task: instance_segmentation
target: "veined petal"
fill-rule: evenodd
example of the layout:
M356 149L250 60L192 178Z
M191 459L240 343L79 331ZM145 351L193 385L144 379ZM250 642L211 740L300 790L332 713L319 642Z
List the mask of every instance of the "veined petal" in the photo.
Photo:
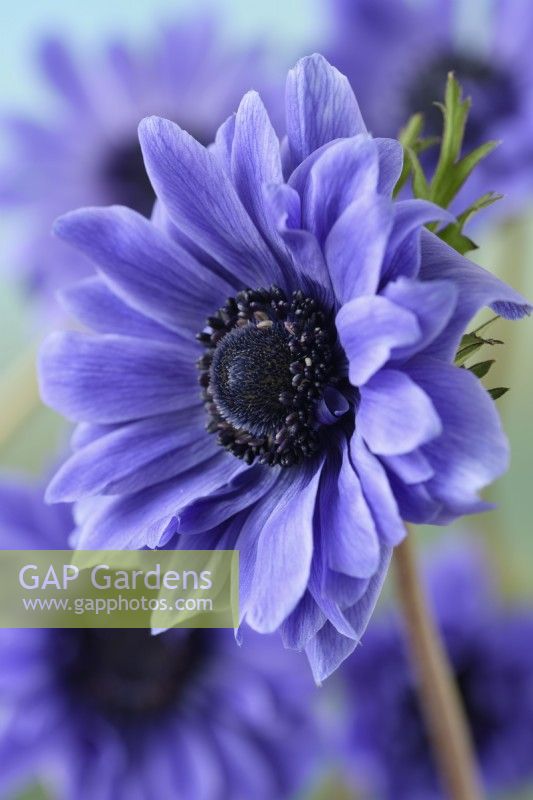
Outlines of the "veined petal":
M351 460L358 474L366 501L371 509L376 527L380 538L386 545L393 546L397 545L405 536L405 527L387 475L379 459L369 451L357 429L356 428L350 443Z
M341 456L340 463L334 464L332 458L327 462L322 471L319 500L321 532L322 542L329 567L337 572L358 578L367 578L372 576L378 567L380 548L375 525L362 491L360 482L350 458L348 443L343 439L341 446Z
M349 378L353 386L358 387L364 385L391 357L392 352L420 341L422 334L415 314L382 296L356 297L341 307L336 318L336 324L340 339L349 363Z
M99 276L91 276L62 291L59 296L61 303L79 322L98 333L113 333L143 339L172 342L178 347L187 346L188 340L135 310L122 301ZM197 343L190 341L191 358L197 350Z
M336 141L318 157L310 169L302 197L302 223L304 228L314 233L320 243L323 244L335 222L352 202L354 198L376 192L379 172L378 153L374 140L367 135L361 135L352 138Z
M358 296L375 294L378 287L382 262L392 224L392 201L377 194L367 194L353 201L334 224L326 240L325 249L326 260L334 289L339 302L343 304Z
M251 627L263 633L274 631L294 609L305 591L310 572L313 549L313 519L321 470L317 469L311 477L306 470L295 476L281 497L276 492L270 492L276 500L275 505L265 506L267 513L262 522L257 548L257 560L246 618ZM261 503L251 516L261 513Z
M453 360L462 336L469 322L476 313L485 306L490 306L495 313L509 319L519 319L530 313L533 307L517 292L481 267L459 254L436 236L428 231L424 231L422 237L422 264L420 272L420 280L429 281L444 279L453 282L458 290L458 302L450 321L442 333L432 342L427 351L427 355L449 361Z
M172 122L156 117L151 117L142 121L138 129L147 169L157 194L168 210L178 228L194 242L239 278L243 286L259 286L271 282L283 284L279 266L251 220L227 174L214 155Z
M113 335L91 336L73 332L50 335L41 348L39 360L39 376L42 399L70 419L105 424L127 421L191 407L198 404L198 389L195 363L183 359L178 348L159 342L142 342L138 339Z
M378 193L390 197L400 177L403 165L404 154L402 145L398 140L386 138L376 138L374 139L379 155L379 174Z
M219 449L216 455L209 458L183 474L130 495L106 498L102 501L98 497L92 512L90 505L86 508L80 527L80 535L76 546L81 549L133 549L162 547L178 530L180 513L187 505L221 488L239 472L248 469L246 465Z
M429 282L417 281L404 278L399 279L387 285L383 291L383 296L389 299L397 306L403 307L415 315L420 329L420 336L417 341L405 344L394 349L393 356L394 360L405 360L421 349L427 347L445 328L449 322L456 307L458 299L458 289L451 281L437 280Z
M330 65L321 55L317 54L301 59L288 74L286 88L286 123L289 142L294 165L298 164L319 147L335 139L353 136L366 131L358 105L347 78Z
M235 128L231 158L231 171L234 183L240 198L258 229L269 243L275 247L280 247L280 239L266 204L264 186L281 184L283 180L279 142L266 110L257 92L248 92L240 103L235 120Z
M383 264L381 278L382 282L392 281L401 276L412 278L417 277L420 267L420 240L424 225L429 222L445 221L450 222L455 219L451 213L432 203L421 199L411 199L394 202L394 221Z
M409 364L409 373L431 399L443 423L442 435L425 445L423 450L436 474L425 484L431 495L443 504L443 521L450 521L453 517L482 510L487 506L479 500L478 492L507 470L509 458L509 448L496 407L481 383L471 372L433 359L418 357Z
M361 401L358 409L356 422L363 438L373 453L385 455L395 455L409 452L440 435L442 431L442 424L432 400L422 388L403 372L387 369L373 376L361 390Z
M66 214L55 223L55 231L60 237L75 245L96 262L105 279L120 298L130 306L174 331L196 332L202 328L206 318L214 308L218 308L232 292L231 287L217 275L210 272L188 252L163 234L143 216L127 208L118 207L83 209Z
M76 500L85 495L104 494L129 494L160 482L187 470L217 453L217 443L204 431L205 413L202 405L184 411L140 420L117 428L77 451L61 468L52 481L47 492L47 502L64 502ZM198 442L203 439L202 446L198 448Z
M367 590L359 601L350 609L344 612L347 619L351 626L354 633L354 638L349 638L340 634L331 623L327 622L309 643L305 650L310 663L315 681L319 684L332 674L355 648L359 642L367 626L377 601L387 573L392 552L391 548L383 547L379 567L376 573L370 581Z

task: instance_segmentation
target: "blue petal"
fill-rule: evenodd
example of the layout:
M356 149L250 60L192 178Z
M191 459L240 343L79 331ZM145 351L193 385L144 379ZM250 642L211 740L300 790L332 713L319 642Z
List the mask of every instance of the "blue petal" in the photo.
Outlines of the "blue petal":
M416 199L394 202L394 221L383 264L381 278L383 282L395 280L398 276L414 277L418 275L421 261L420 248L420 243L423 226L430 222L443 221L450 222L455 219L448 211L428 201Z
M282 275L276 261L251 220L227 174L213 153L209 152L192 137L172 122L156 117L151 117L141 121L139 133L147 170L158 197L162 200L177 227L194 242L238 278L243 286L259 286L272 282L283 285Z
M288 74L286 89L286 126L294 166L300 163L308 156L323 145L335 139L353 136L367 132L355 97L347 79L326 61L322 56L316 54L300 60Z
M361 400L357 413L357 426L363 438L373 453L387 455L395 455L409 452L440 435L442 431L442 423L434 405L427 393L405 373L394 370L386 369L376 374L361 390Z
M127 304L170 329L179 332L196 332L204 326L206 317L232 294L231 287L217 275L210 272L185 250L165 236L142 215L123 207L84 209L66 214L55 223L55 231L60 237L75 245L96 263L114 292Z
M172 331L133 309L121 300L117 296L106 284L101 277L93 276L78 282L60 293L60 300L62 304L79 322L98 333L114 333L136 338L172 342L178 347L184 340Z
M345 303L357 296L375 294L379 283L382 262L392 226L393 214L393 203L388 199L380 195L369 193L354 200L333 225L326 242L325 251L327 263L335 293L340 303Z
M267 504L260 504L250 517L254 520L260 519L261 533L258 541L256 568L246 618L251 627L263 633L274 631L294 609L305 592L310 572L313 549L313 519L321 470L317 469L311 477L306 470L294 475L286 490L281 496L274 489L266 498Z
M340 339L349 363L349 377L353 386L358 387L366 383L391 357L391 353L420 341L422 334L415 314L382 296L357 297L342 306L336 317L336 325Z
M80 535L76 546L82 549L133 549L161 547L178 531L180 513L187 505L220 489L239 472L248 468L241 462L218 448L219 452L178 477L147 488L134 494L95 500L88 503L80 520Z
M44 401L70 419L105 424L127 421L195 406L198 402L197 374L195 364L184 357L178 348L163 343L113 335L90 336L73 332L50 335L42 346L39 359L39 374L41 394Z
M458 293L457 287L450 281L440 280L429 282L416 281L405 278L400 278L386 286L383 292L383 296L391 300L395 304L408 310L416 316L420 330L420 337L416 342L408 343L395 349L392 356L396 360L405 360L422 349L427 347L447 326L457 305Z
M379 164L380 170L378 188L379 193L390 197L400 177L402 171L404 155L403 148L400 142L396 139L382 138L375 138L374 141L377 147L379 155Z
M456 252L436 236L425 230L422 236L422 264L419 277L426 281L445 279L453 282L457 287L459 295L457 306L448 325L439 337L428 348L427 355L452 361L466 327L474 315L485 306L490 306L495 313L509 319L519 319L530 313L532 309L531 305L517 292L481 267Z
M380 564L378 570L369 583L368 589L360 600L350 609L344 613L354 632L354 638L350 638L340 635L332 624L327 622L305 648L315 680L319 684L333 673L355 648L359 642L367 626L377 601L388 570L392 549L383 546Z
M280 248L281 242L266 202L264 187L283 183L279 141L261 99L256 92L249 92L244 97L239 106L235 120L235 130L231 158L231 172L235 186L240 198L258 229L272 246Z
M405 537L405 527L386 473L378 458L369 451L356 427L350 443L352 462L359 476L366 501L371 509L380 539L388 545L395 546Z
M205 412L202 405L179 412L140 420L122 426L80 449L62 466L48 487L47 502L66 502L76 500L86 495L103 494L130 494L181 473L216 454L217 441L204 431ZM202 439L202 447L198 448L197 443Z
M328 565L331 569L355 578L369 578L375 573L379 562L380 547L374 522L363 494L360 482L350 458L348 443L342 440L341 461L335 465L331 460L327 462L322 472L319 503L321 528L321 537Z
M423 450L436 474L426 485L432 497L442 504L443 510L439 518L445 523L458 516L483 510L488 506L479 500L478 492L507 470L509 459L508 445L495 404L477 378L469 371L425 357L417 357L409 364L409 373L429 396L443 423L442 435L424 446Z
M319 242L323 244L336 220L358 196L376 193L379 172L378 153L374 140L365 134L353 138L336 141L317 158L309 171L302 195L302 219L303 227L315 234Z

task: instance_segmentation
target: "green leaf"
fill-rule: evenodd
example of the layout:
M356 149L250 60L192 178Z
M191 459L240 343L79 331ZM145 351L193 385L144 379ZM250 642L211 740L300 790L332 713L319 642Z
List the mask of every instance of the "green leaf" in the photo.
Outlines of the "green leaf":
M494 346L492 345L503 344L502 340L485 338L478 335L495 322L500 317L496 316L479 326L479 327L463 336L455 357L455 364L458 366L464 366L467 360L476 353L479 349L485 345Z
M500 388L496 388L490 389L488 390L493 400L497 400L509 391L509 387L498 387Z
M464 211L457 217L456 221L450 224L440 231L439 236L457 251L462 254L469 252L477 248L477 245L468 237L463 233L463 229L466 223L477 213L483 209L488 207L498 200L502 198L502 195L492 192L488 192L475 201Z
M408 149L415 156L440 143L440 138L435 136L423 138L421 135L424 123L424 117L420 112L412 116L404 127L400 131L398 137L404 148L404 160L401 174L393 193L393 197L397 196L413 172L412 165L412 156L409 156Z
M444 208L448 208L478 164L491 153L499 143L495 141L489 141L463 155L464 135L471 104L470 98L463 98L462 89L453 74L449 72L445 90L444 103L436 103L443 115L443 134L441 139L431 138L424 139L422 135L424 120L422 113L413 115L400 133L400 140L404 147L405 155L402 173L395 189L395 196L411 176L413 193L416 198L428 200ZM431 223L427 226L462 255L478 247L464 232L465 225L473 215L499 199L500 195L488 192L457 216L457 221L438 231L438 223ZM426 176L418 154L440 141L440 149L437 165L432 176Z
M421 165L417 154L414 149L408 147L405 151L410 165L410 169L412 173L413 186L413 190L415 197L430 200L430 188Z
M490 359L492 360L483 361L469 367L468 368L473 374L480 379L481 379L487 375L495 361L494 359Z

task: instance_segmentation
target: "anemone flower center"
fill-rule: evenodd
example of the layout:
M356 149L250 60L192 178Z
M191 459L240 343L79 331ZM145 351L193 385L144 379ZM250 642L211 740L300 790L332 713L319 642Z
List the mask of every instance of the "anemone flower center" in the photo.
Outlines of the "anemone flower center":
M208 643L204 632L200 630L182 631L153 636L147 630L129 629L82 629L62 631L61 651L64 656L60 678L61 685L65 686L77 705L86 704L113 722L127 725L151 716L157 716L172 708L178 702L185 685L194 677L207 655Z
M491 739L502 724L497 705L487 700L487 694L480 689L483 671L482 665L474 653L469 658L467 657L461 665L457 665L454 671L457 685L469 724L475 748L479 753L490 746ZM398 728L402 731L404 748L410 748L412 757L416 757L420 763L431 763L431 749L423 721L418 696L414 688L409 687L402 698L397 719ZM401 750L403 759L407 757L405 752ZM397 732L392 736L396 740Z
M489 137L487 133L487 125L516 114L518 103L518 94L512 77L505 68L475 55L452 52L438 55L417 73L416 81L407 89L407 106L410 113L423 112L425 116L427 134L440 135L442 128L442 114L434 102L442 100L448 72L453 71L462 86L465 96L471 96L473 101L465 133L465 145L470 149L480 144Z
M341 391L335 346L334 326L315 300L298 291L288 297L278 286L267 289L247 289L227 301L224 307L207 320L207 328L197 336L207 349L198 364L205 405L209 417L208 430L217 433L221 445L248 463L255 461L272 465L290 466L316 454L321 447L321 426L335 422L346 413L349 404Z

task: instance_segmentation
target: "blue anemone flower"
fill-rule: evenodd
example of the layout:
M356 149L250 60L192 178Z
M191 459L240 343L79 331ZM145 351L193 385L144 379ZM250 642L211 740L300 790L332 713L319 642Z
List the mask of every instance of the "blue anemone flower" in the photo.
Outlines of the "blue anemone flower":
M14 254L18 275L23 275L28 288L50 305L56 290L92 272L88 260L50 237L50 228L56 216L83 205L125 204L149 217L155 197L145 171L137 134L138 121L150 114L159 114L180 123L205 145L213 141L219 122L234 110L242 94L252 85L265 87L268 82L262 64L263 58L257 47L241 49L226 42L217 17L204 12L162 25L135 47L122 40L109 42L100 52L82 58L60 39L45 39L39 49L39 70L51 89L57 110L39 119L20 112L4 120L9 145L0 172L0 203L6 208L20 209L26 232L19 252Z
M465 708L482 777L489 792L514 791L533 779L533 651L533 610L527 606L505 605L498 595L485 555L476 541L450 543L428 562L426 576L430 598ZM373 797L395 800L437 800L442 797L426 731L420 710L415 677L411 668L403 625L395 612L389 611L380 619L374 620L368 630L359 657L346 662L339 674L345 681L348 717L343 750L351 777Z
M241 648L236 648L232 631L183 628L155 636L142 629L79 629L0 630L0 792L3 796L37 778L50 786L54 797L69 800L148 800L179 797L188 800L223 798L281 800L300 790L318 764L317 728L313 710L314 687L310 675L301 669L300 657L284 650L278 638L251 635ZM46 507L42 489L15 480L0 481L0 549L64 549L73 524L70 507Z
M467 151L489 140L501 141L500 145L476 170L460 195L465 205L488 191L503 192L507 197L493 207L496 214L511 214L520 209L533 193L533 59L531 49L533 33L533 9L528 0L499 0L469 3L467 14L478 17L475 39L460 31L459 4L449 0L428 0L424 3L405 0L326 0L326 8L331 11L333 31L327 55L351 80L367 123L374 135L396 136L411 114L425 113L427 135L441 135L442 115L434 103L443 99L447 72L453 71L472 103L465 139Z
M258 94L249 92L207 149L172 122L153 117L140 124L140 137L147 169L158 200L151 222L127 208L85 209L63 216L56 232L94 260L99 273L65 294L69 307L96 335L74 332L51 335L39 358L43 400L79 424L73 440L74 453L50 483L48 501L78 501L76 542L81 548L217 547L241 550L241 617L260 633L282 628L286 645L306 650L318 681L330 674L359 642L385 577L392 549L405 535L404 521L441 523L487 508L477 492L507 468L507 445L493 401L473 374L452 364L466 322L485 304L507 317L518 318L530 308L516 292L454 251L422 226L447 214L421 200L392 201L392 191L402 168L402 148L397 141L370 137L347 79L317 55L299 61L287 80L287 136L281 146Z

